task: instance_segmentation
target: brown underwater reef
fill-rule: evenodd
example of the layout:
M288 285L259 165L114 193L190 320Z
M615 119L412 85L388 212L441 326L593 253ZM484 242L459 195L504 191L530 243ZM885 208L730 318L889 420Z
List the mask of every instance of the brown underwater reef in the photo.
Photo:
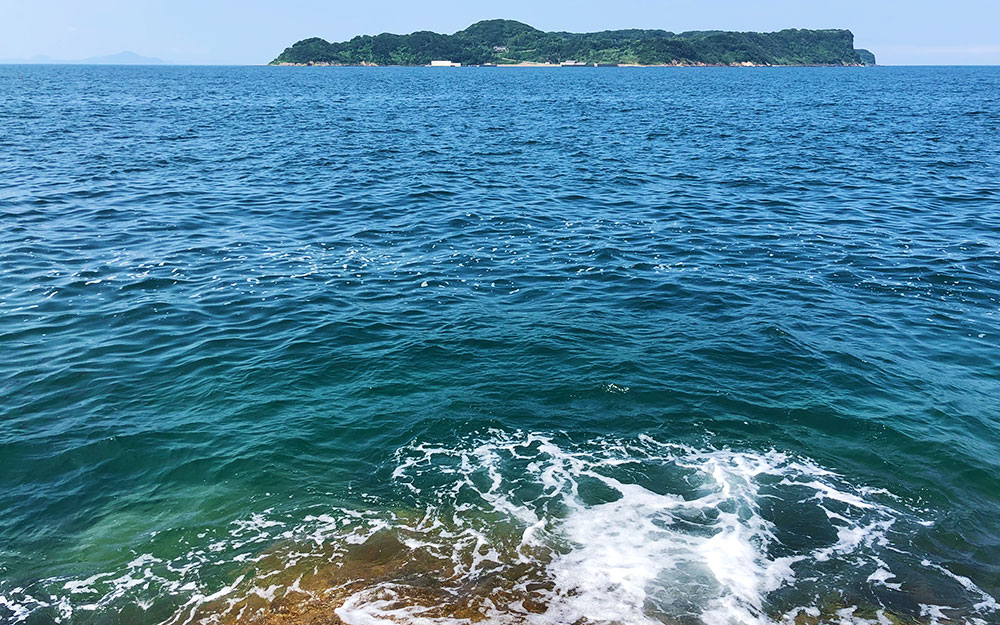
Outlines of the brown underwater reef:
M293 544L277 545L258 562L240 573L257 576L260 586L283 589L278 593L250 591L238 600L224 598L201 605L178 622L213 622L225 625L343 625L338 611L359 597L378 602L381 612L406 611L388 618L403 625L409 615L430 619L450 619L472 623L494 622L498 616L508 624L530 623L530 616L547 612L553 586L546 574L546 567L556 553L543 550L531 554L530 563L499 565L472 578L464 579L459 570L470 562L456 563L449 558L434 556L427 549L407 547L392 531L380 530L362 543L339 549L328 547L319 564L315 554L284 568L285 560L297 551ZM879 622L880 616L893 625L928 625L929 621L900 616L870 605L853 608L841 596L831 595L812 613L801 611L791 618L790 625L831 625L843 623L845 616ZM662 614L649 615L665 625L696 625L702 622L694 616L679 617ZM579 619L565 625L595 625L599 622ZM787 623L785 614L774 614L773 621Z

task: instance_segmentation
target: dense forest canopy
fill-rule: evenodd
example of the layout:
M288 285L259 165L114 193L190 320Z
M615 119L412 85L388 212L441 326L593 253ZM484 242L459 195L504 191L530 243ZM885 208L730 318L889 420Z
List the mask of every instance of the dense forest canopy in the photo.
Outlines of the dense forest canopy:
M448 60L466 65L533 63L559 63L571 60L588 63L656 65L667 64L700 65L729 65L747 63L758 65L873 65L876 59L869 51L854 49L853 34L847 29L816 30L790 29L770 33L709 31L672 32L634 29L586 33L544 32L522 23L510 20L489 20L479 22L450 36L422 30L406 35L387 34L358 36L346 42L331 43L319 38L304 39L283 51L271 64L400 65L425 65L434 60Z

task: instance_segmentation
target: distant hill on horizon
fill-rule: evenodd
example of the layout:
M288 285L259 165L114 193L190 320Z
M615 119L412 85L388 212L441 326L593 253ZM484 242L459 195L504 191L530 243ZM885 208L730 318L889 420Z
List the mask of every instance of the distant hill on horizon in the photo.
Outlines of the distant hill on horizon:
M58 60L45 55L37 55L28 59L10 59L0 61L5 64L58 64L123 65L164 65L169 63L159 58L143 56L131 51L124 51L119 53L92 57L78 60Z
M855 66L875 65L875 56L867 50L855 49L853 32L843 29L814 30L788 29L769 33L714 31L693 31L678 33L660 30L631 29L588 33L545 32L514 20L486 20L450 35L424 31L403 35L385 33L375 36L362 35L345 42L331 43L317 37L302 40L287 48L269 64L276 65L425 65L434 60L446 60L467 65L576 62L590 64L667 65L771 65L792 66L815 65Z

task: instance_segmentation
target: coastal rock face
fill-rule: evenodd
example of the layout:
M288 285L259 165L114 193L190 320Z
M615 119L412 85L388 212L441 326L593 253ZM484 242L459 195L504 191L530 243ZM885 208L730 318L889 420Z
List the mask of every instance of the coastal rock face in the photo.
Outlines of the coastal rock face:
M855 51L860 59L864 65L869 65L871 66L876 65L876 58L873 53L866 49L856 49Z
M284 50L271 64L282 65L425 65L434 60L445 59L465 65L537 63L557 64L572 61L590 64L657 65L720 65L724 66L815 65L853 66L876 64L871 51L855 49L852 31L839 29L821 30L789 29L771 33L708 31L673 32L634 29L588 33L544 32L522 23L510 20L490 20L477 23L452 35L423 31L405 35L387 34L358 36L346 42L332 43L316 37L303 40Z

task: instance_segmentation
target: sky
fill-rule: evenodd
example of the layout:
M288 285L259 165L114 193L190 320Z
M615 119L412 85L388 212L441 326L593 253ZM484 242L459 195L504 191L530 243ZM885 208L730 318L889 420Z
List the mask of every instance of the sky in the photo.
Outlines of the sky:
M704 29L771 31L786 28L848 28L855 33L855 45L873 51L882 65L1000 64L1000 0L613 0L508 0L498 3L451 0L382 0L378 2L323 0L0 0L0 59L22 59L42 55L65 61L129 51L179 64L265 64L297 40L315 36L338 42L359 34L406 33L422 29L450 34L482 19L502 18L522 21L541 29L579 32L623 28L657 28L677 32Z

